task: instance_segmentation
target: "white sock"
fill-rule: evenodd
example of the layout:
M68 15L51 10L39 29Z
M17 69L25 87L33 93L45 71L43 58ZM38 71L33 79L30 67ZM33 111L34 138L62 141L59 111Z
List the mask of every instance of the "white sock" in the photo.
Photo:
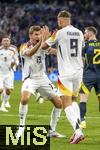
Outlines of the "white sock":
M9 102L10 96L11 95L6 94L6 91L4 89L3 92L1 95L1 100L4 101L5 104L8 100Z
M61 114L61 109L59 109L55 107L54 107L51 113L51 117L50 126L52 130L52 131L56 131L56 129L57 123Z
M24 126L25 124L26 115L28 111L28 104L24 105L23 106L20 102L19 110L20 118L20 126Z
M64 109L66 116L68 119L74 130L75 130L80 127L79 126L79 125L77 121L77 117L72 105L69 106Z
M6 91L4 89L2 95L1 93L1 98L2 102L1 107L3 110L5 107L5 105L7 101L6 96Z
M1 108L4 109L5 107L5 103L6 102L2 101Z
M74 110L79 121L80 121L80 111L79 106L77 102L72 102L72 106Z
M76 130L75 133L76 134L79 136L82 135L84 135L81 129L80 128Z

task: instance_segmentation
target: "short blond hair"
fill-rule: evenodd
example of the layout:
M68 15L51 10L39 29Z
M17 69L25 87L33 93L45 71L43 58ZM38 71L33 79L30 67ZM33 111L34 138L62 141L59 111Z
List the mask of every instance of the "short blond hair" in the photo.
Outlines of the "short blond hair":
M97 35L97 29L93 26L88 26L90 27L86 27L85 30L92 31L93 33L93 34Z
M39 26L31 26L29 29L29 35L33 34L34 31L40 31L41 29L41 27Z
M60 11L58 15L58 17L71 18L71 13L65 10L61 11Z

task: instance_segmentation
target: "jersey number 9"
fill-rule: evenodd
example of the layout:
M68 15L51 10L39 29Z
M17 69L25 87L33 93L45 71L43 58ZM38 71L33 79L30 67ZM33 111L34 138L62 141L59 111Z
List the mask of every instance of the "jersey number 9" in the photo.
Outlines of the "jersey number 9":
M71 53L71 57L77 57L78 53L78 39L70 39L70 45Z

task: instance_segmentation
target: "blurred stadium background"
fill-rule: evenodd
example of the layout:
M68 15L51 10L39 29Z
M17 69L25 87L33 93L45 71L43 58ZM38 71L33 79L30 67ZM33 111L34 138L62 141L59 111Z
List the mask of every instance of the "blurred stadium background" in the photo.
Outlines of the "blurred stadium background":
M69 10L72 14L72 23L77 27L83 31L84 31L84 27L92 25L96 27L98 31L98 33L100 33L100 0L8 0L0 0L0 36L1 38L2 34L6 32L9 33L12 39L12 43L16 45L19 51L20 44L21 44L28 41L28 30L31 25L48 25L51 31L52 31L56 28L57 28L56 20L56 16L59 11L64 9ZM88 112L86 117L87 123L87 129L85 130L86 140L81 143L78 145L70 145L69 142L69 138L72 132L72 130L69 124L66 120L65 114L63 113L58 124L57 129L57 130L63 134L66 134L67 138L68 139L51 139L51 146L50 150L66 150L64 149L73 150L100 150L100 112L98 112L98 101L96 101L96 97L94 92L93 90L89 98L88 107ZM26 124L49 124L50 118L50 113L52 109L52 105L50 103L46 102L42 104L40 104L36 103L35 99L33 96L31 100L29 103L29 110L26 122ZM20 96L21 82L19 81L15 81L15 86L13 94L12 94L10 102L12 107L10 108L8 113L6 115L4 112L0 112L0 124L19 124L19 116L18 116ZM57 73L57 64L56 57L54 56L47 56L46 58L47 70L48 74L51 75L49 73L53 73L53 75L52 80L55 80ZM15 79L17 80L21 79L21 65L19 65L18 69L17 67L17 72L15 72ZM98 39L100 39L100 35L98 34Z

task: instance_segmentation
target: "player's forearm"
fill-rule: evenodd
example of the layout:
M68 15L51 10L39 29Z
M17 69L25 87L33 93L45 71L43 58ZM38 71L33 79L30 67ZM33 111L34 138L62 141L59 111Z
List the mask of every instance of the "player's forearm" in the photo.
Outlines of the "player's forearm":
M36 53L39 48L41 44L41 41L40 41L30 50L25 52L25 56L26 55L30 57Z
M50 47L48 52L50 53L48 54L57 55L57 49L53 48Z

